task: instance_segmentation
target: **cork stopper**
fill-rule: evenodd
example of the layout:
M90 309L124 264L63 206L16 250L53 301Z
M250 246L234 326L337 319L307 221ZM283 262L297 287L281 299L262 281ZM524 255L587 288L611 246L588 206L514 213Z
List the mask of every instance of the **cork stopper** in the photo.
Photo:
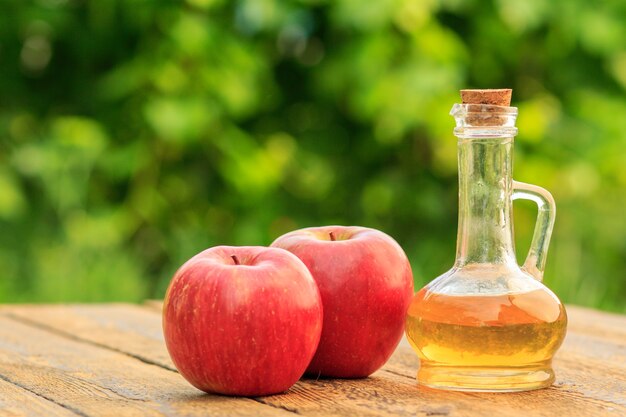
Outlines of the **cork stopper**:
M461 90L460 92L463 105L464 104L481 104L501 106L510 106L512 93L512 89L478 89L474 90Z
M492 106L498 106L509 107L511 102L512 89L477 89L475 90L460 90L462 103L468 105L469 113L466 117L466 122L473 126L502 126L507 120L507 118L499 114L501 109L497 107L483 107L483 105Z

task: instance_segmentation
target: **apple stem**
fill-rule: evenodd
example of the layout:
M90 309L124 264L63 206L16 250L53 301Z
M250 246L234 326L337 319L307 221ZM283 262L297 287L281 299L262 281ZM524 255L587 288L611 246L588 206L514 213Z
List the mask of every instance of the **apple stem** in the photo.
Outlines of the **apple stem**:
M329 231L329 236L331 241L336 241L336 239L334 234L335 233L331 231L330 233Z
M233 260L235 265L240 265L240 262L236 255L231 255L232 260Z

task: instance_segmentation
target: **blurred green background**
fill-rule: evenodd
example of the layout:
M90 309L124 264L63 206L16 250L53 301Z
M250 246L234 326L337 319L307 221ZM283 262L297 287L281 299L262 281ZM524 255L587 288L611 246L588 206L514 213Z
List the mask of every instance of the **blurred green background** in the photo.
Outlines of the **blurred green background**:
M515 154L515 179L549 188L557 201L558 215L546 271L546 282L566 302L626 313L626 2L619 0L598 3L579 0L531 1L393 0L281 1L1 0L0 9L0 302L139 300L162 296L175 268L200 250L215 245L268 245L276 236L296 228L326 224L356 224L382 229L402 244L412 263L417 288L451 267L455 252L457 201L456 143L448 113L461 88L512 87L520 113ZM525 258L537 210L530 202L515 202L517 257Z

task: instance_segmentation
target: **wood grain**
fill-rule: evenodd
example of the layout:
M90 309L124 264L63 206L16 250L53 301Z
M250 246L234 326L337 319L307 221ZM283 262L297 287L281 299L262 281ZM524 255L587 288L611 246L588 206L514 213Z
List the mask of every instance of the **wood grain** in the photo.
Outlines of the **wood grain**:
M212 415L263 416L284 416L292 413L264 405L250 399L238 399L204 394L189 385L173 372L154 365L147 364L127 355L104 348L69 339L50 331L37 328L7 317L0 315L0 374L4 380L50 400L80 415L93 416L206 416L209 409Z
M0 378L0 415L4 417L39 417L43 416L58 417L77 417L79 415L55 403L6 381Z
M336 415L438 415L463 416L488 415L496 409L500 415L575 416L595 416L626 415L626 372L623 364L626 357L626 346L615 341L620 329L613 329L608 325L600 331L596 329L582 334L571 331L555 362L558 383L550 389L516 394L499 394L459 393L430 390L416 386L414 377L418 364L415 354L405 345L401 345L387 365L372 377L365 380L304 380L295 385L287 394L262 398L264 403L306 415L320 415L328 413ZM133 358L168 369L174 369L163 344L159 312L154 303L148 308L122 304L115 305L12 307L4 313L23 322L72 338L125 353ZM624 325L626 319L618 315L615 324Z

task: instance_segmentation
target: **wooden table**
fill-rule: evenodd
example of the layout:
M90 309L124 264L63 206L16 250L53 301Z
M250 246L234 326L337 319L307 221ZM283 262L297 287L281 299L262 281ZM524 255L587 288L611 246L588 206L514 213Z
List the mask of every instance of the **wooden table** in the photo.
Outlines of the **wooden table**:
M295 415L378 416L626 416L626 317L573 306L568 307L570 322L567 339L555 359L557 382L552 388L531 392L502 394L466 393L437 391L418 386L415 377L418 361L412 350L403 342L385 367L369 378L360 380L304 379L284 394L259 398L234 398L205 394L190 386L176 371L166 352L161 331L160 302L148 302L141 306L132 304L0 306L0 416L231 416L291 416Z

